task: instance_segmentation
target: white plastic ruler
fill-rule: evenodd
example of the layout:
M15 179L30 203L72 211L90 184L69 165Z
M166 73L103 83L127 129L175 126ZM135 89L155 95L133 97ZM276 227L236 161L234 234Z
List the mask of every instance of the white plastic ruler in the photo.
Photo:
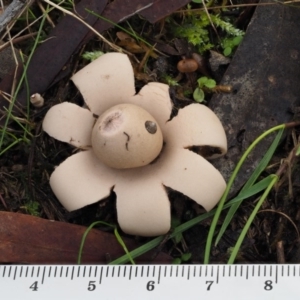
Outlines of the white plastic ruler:
M81 265L0 265L0 299L26 300L43 299L59 300L118 299L128 299L132 300L139 299L170 299L174 300L181 299L228 299L232 300L255 299L290 299L300 299L300 265L258 265L123 265L119 266Z

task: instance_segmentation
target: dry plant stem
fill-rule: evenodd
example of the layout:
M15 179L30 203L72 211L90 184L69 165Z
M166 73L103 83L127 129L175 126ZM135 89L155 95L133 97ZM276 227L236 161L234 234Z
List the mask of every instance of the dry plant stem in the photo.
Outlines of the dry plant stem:
M204 10L206 13L212 27L215 32L217 37L218 37L218 38L220 42L220 38L215 26L214 27L214 23L213 23L209 13L207 7L204 0L203 2L202 0L202 2L204 9Z
M285 262L285 258L284 249L283 242L281 241L279 241L276 246L277 258L277 263L280 264L284 264Z
M108 41L105 37L95 30L95 29L73 13L48 0L42 0L46 3L65 13L66 14L71 16L82 23L94 33L104 42L108 44L110 47L118 52L124 52L124 50L123 49Z
M227 8L225 9L236 8L244 7L259 6L275 5L279 4L275 2L271 2L269 3L255 3L243 4L239 4L223 6L217 6L207 7L207 10L211 10L222 9ZM188 10L190 12L196 13L199 12L201 12L205 9L203 8L199 8L197 9L192 9ZM172 13L186 13L187 11L187 10L178 10L174 12Z
M292 151L291 151L289 155L284 161L276 173L276 174L279 178L281 176L288 170L289 166L289 165L293 164L293 163L296 158L296 153L297 147L294 147Z
M41 122L36 128L35 130L35 134L31 141L31 145L29 154L28 159L28 169L27 167L28 173L28 180L27 178L28 186L28 190L29 194L34 200L35 202L35 195L34 182L32 179L32 168L34 164L35 152L36 154L37 149L36 144L37 138L39 134L41 131L41 124L42 126Z
M283 216L284 217L292 224L296 231L298 236L298 239L300 239L300 234L296 224L293 221L289 216L282 212L271 209L265 209L260 211L257 213L269 212L276 213Z
M0 95L10 104L12 103L12 95L4 92L2 91L0 91ZM14 109L16 109L19 113L19 114L24 116L25 118L26 116L24 112L23 109L18 106L17 103L14 103ZM2 110L0 107L0 111L3 116L1 117L5 117L5 115L7 112L7 108L4 107ZM15 117L15 119L20 121L23 119L21 118Z
M29 38L36 36L38 34L35 32L31 33L30 33L17 38L13 37L7 42L0 46L0 51L6 48L12 43L12 44L16 44L24 41L28 39Z
M147 60L148 60L149 57L152 50L153 49L148 49L145 54L143 58L138 67L138 72L141 72L145 65Z
M11 21L15 19L25 11L33 2L33 0L22 1L18 0L14 0L5 10L0 19L0 33L2 32Z
M294 161L297 156L296 154L298 145L295 145L293 149L290 153L288 157L285 159L276 173L278 176L285 175L286 175L288 179L289 189L289 197L293 198L292 185L292 180L291 178L292 168L291 166L293 165ZM284 178L278 182L275 188L278 190L280 185L281 185L284 180Z
M293 4L298 2L300 1L295 0L297 1L293 0L291 1L286 1L282 3L286 5L287 4Z
M13 40L19 36L25 31L30 29L30 27L39 21L43 18L43 15L41 15L32 22L25 27L25 28L20 31L12 38ZM12 25L9 25L7 30L3 36L1 36L0 40L3 40L10 31L14 25L14 23L10 24ZM9 41L7 42L1 46L0 47L0 52L3 48L1 47L6 47L9 42ZM55 8L52 8L47 11L50 12Z
M55 28L55 24L54 23L50 17L48 13L46 16L46 18L48 22L51 26L53 28ZM41 2L39 1L37 1L37 3L43 14L47 13L46 12L46 11Z
M11 37L10 32L8 32L9 39L11 50L12 51L15 63L15 70L14 75L13 82L11 90L11 95L14 95L16 87L17 81L16 83L17 79L17 73L19 66L19 62L16 56L15 49L13 46L12 40Z
M167 242L171 237L171 232L170 232L166 234L162 240L155 249L155 251L151 257L151 261L155 260L155 259L163 249Z
M0 200L2 204L5 208L7 211L8 209L7 205L4 199L1 194L0 192Z
M292 177L292 164L288 162L288 170L287 174L288 178L288 194L290 199L293 199L294 197L293 192Z

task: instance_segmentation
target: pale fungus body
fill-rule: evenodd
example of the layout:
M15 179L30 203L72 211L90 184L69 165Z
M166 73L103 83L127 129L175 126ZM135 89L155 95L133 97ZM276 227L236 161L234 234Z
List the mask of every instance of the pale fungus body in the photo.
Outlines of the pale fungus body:
M170 228L170 204L165 186L181 192L208 210L213 209L227 186L221 174L205 159L218 157L226 153L227 147L225 132L217 116L208 108L200 104L192 104L178 111L178 115L170 119L172 107L167 85L156 83L150 83L143 87L138 94L135 94L133 70L126 55L114 53L102 56L74 75L72 79L82 94L89 110L69 103L58 104L51 108L44 118L43 127L48 134L57 139L85 150L71 156L59 165L51 175L50 184L53 191L62 204L69 210L75 210L109 197L112 190L116 193L118 222L123 231L130 234L146 236L153 236L167 233ZM204 157L189 150L193 147L210 147L217 150Z
M35 107L39 108L43 106L44 104L44 98L38 93L34 93L36 94L31 95L30 100L31 104Z
M111 167L119 169L134 168L144 166L152 162L159 154L163 145L163 140L162 133L155 119L146 111L142 108L138 106L130 104L119 104L109 109L100 116L94 126L92 133L92 146L96 155L102 162Z

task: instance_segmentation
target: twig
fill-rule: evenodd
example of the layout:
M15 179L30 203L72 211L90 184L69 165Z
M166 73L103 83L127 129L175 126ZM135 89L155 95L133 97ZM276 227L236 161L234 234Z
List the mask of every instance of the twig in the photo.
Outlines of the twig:
M12 37L11 40L3 44L0 47L0 51L8 47L9 46L10 46L10 41L12 42L11 43L16 44L21 42L29 38L33 37L37 35L37 32L32 32L34 33L30 33L19 37Z
M282 241L279 241L276 246L277 258L277 263L280 264L284 264L285 262L285 257L283 243Z
M270 212L275 213L281 215L289 221L292 225L297 233L298 239L300 239L300 234L296 224L293 221L288 215L280 211L277 211L273 209L264 209L258 212L259 213Z
M215 26L214 25L214 24L208 11L207 7L205 3L205 1L202 1L203 6L204 10L206 13L210 23L217 36L219 41L220 41L220 38Z

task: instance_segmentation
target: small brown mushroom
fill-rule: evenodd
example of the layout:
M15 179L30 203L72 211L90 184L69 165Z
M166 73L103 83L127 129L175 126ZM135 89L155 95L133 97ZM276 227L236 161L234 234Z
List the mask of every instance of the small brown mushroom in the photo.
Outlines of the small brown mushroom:
M190 58L185 58L181 60L180 60L177 65L177 69L182 73L188 73L195 72L198 68L198 64L194 59Z
M92 131L92 144L94 152L99 159L108 166L119 169L134 168L144 166L152 162L159 154L162 148L163 142L163 136L157 122L147 111L140 107L129 103L114 106L103 113L98 119Z

